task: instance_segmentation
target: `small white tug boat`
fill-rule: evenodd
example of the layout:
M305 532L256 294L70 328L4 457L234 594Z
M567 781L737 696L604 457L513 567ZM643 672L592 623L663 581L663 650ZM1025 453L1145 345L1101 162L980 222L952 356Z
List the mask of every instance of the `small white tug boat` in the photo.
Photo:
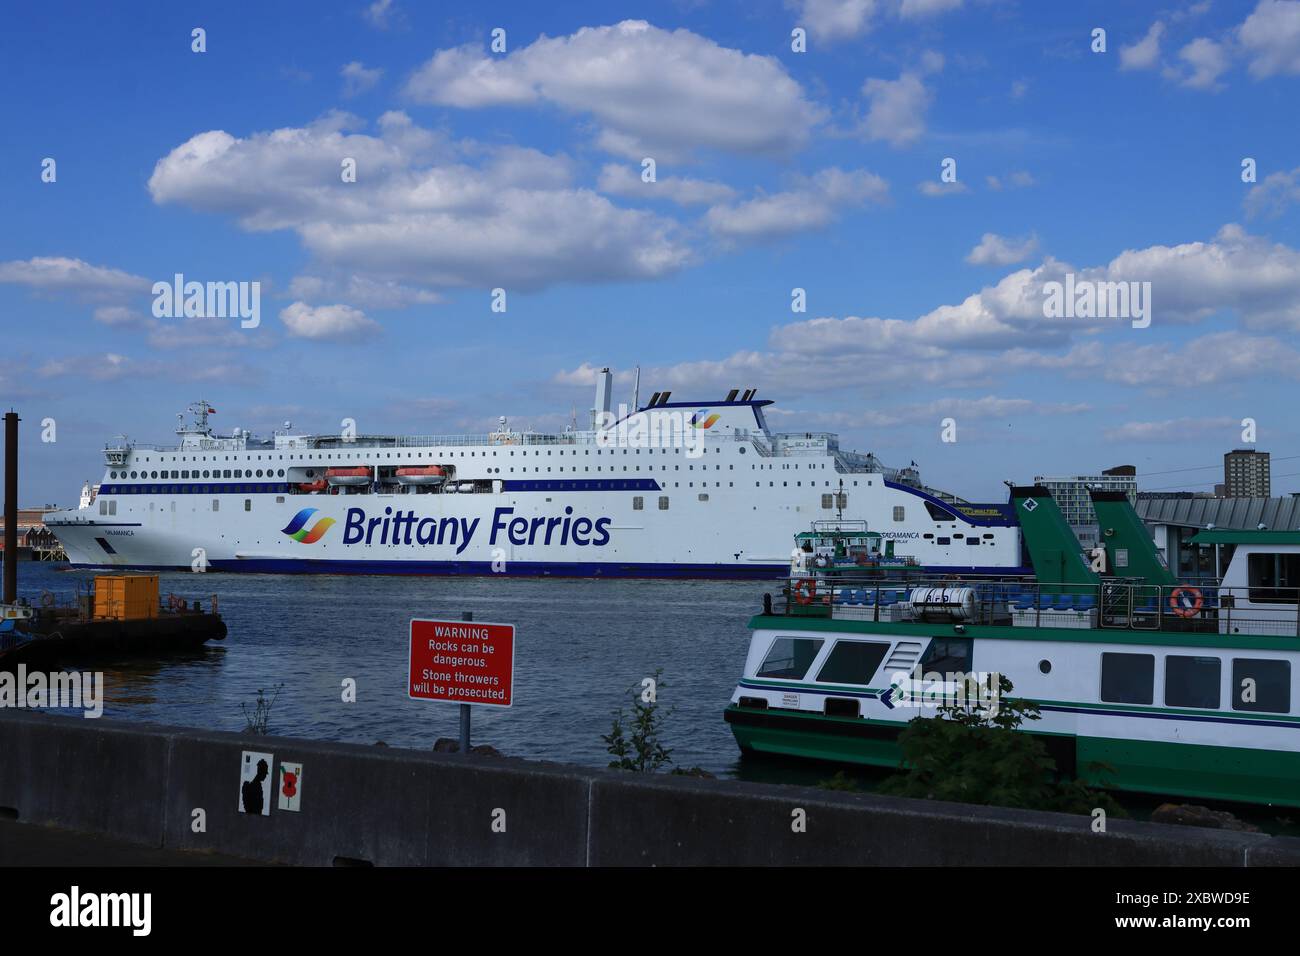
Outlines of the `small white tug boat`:
M1101 788L1200 798L1300 807L1300 532L1204 530L1192 543L1216 549L1222 580L1179 581L1171 574L1124 494L1093 492L1104 546L1085 556L1047 489L1021 486L1011 492L1036 577L975 581L899 576L853 578L840 566L793 576L778 602L765 595L764 611L749 622L753 633L744 671L724 715L743 752L899 768L898 734L913 718L933 717L944 704L996 704L997 674L1011 679L1014 695L1038 705L1042 719L1021 729L1040 736L1060 772Z

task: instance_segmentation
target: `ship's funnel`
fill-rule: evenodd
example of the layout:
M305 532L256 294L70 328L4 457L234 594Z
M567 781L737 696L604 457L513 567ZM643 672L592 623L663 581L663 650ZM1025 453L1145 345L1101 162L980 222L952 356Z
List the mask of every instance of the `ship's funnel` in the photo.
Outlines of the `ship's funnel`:
M1099 578L1092 570L1077 538L1048 489L1042 486L1014 486L1011 490L1011 497L1031 563L1043 593L1089 593L1099 582Z
M1142 577L1147 584L1172 585L1176 583L1176 579L1160 556L1152 537L1132 506L1126 493L1121 491L1090 491L1099 529L1099 540L1107 552L1106 574L1123 577Z
M592 429L607 427L610 423L610 417L612 397L612 377L609 367L603 367L597 375L596 382L595 402L592 412Z

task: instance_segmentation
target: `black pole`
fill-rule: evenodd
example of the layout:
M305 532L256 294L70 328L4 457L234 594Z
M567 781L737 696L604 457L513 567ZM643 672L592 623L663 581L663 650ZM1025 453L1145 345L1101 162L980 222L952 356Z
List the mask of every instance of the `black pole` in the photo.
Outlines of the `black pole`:
M462 702L459 706L460 727L459 738L459 751L462 755L470 753L471 715L470 705ZM462 612L462 620L468 622L473 620L473 612Z
M4 522L3 599L5 604L14 604L17 599L17 556L18 430L19 417L14 411L5 414L5 483Z

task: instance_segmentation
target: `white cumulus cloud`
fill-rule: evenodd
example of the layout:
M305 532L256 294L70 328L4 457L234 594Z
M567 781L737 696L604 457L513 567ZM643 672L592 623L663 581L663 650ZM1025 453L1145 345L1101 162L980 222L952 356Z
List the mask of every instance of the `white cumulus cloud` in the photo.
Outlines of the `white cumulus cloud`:
M353 340L366 337L378 331L378 325L361 311L346 305L337 304L313 307L298 300L281 311L280 318L291 336L313 340Z
M600 172L597 187L600 192L636 200L666 200L685 206L714 204L728 201L735 197L736 191L726 183L683 177L657 177L655 182L645 182L639 169L625 164L606 164Z
M383 73L383 68L366 68L360 61L353 61L344 65L339 72L344 81L343 94L348 97L356 96L374 87L380 79Z
M882 202L888 194L888 185L880 176L862 169L847 171L832 167L802 180L792 190L758 196L737 204L713 206L706 215L705 222L714 234L727 239L768 239L826 226L846 211L871 202Z
M1300 0L1262 0L1256 8L1237 29L1236 35L1243 54L1249 59L1248 68L1253 77L1261 79L1279 74L1300 75Z
M966 262L977 265L993 265L1004 266L1022 261L1034 253L1038 247L1037 236L1031 236L1021 239L1010 239L990 232L983 234L981 240L966 257Z
M1140 41L1120 48L1120 70L1141 70L1153 68L1159 60L1160 42L1166 28L1164 22L1156 21L1151 26L1145 36Z
M591 282L658 278L685 266L692 256L672 220L645 211L622 209L592 190L575 187L569 160L522 147L456 143L415 125L404 113L390 112L379 118L377 135L357 131L362 122L345 114L331 114L305 127L258 132L242 138L218 129L198 134L159 160L148 184L154 200L232 216L249 231L293 230L314 258L313 276L329 270L383 284L409 285L433 292L450 287L536 289L562 282ZM342 182L339 165L346 158L355 160L356 182Z
M405 89L418 102L469 109L547 104L594 119L599 129L597 142L606 151L637 159L650 155L659 160L686 155L703 148L750 154L788 154L802 148L825 111L807 99L802 89L776 57L742 53L684 29L667 31L643 21L627 20L612 26L584 27L568 37L542 37L503 56L491 56L477 45L442 50L412 74Z

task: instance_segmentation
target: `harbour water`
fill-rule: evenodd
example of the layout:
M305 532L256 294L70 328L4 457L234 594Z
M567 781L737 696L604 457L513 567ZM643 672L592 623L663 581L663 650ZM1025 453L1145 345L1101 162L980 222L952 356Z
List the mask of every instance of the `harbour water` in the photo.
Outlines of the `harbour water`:
M230 634L225 642L171 658L95 663L105 678L104 717L242 732L261 689L268 694L281 684L268 724L271 734L429 749L438 738L458 736L458 707L412 700L405 696L409 622L412 617L457 618L466 610L479 622L515 623L517 630L513 708L474 707L473 744L488 744L511 756L600 767L610 760L600 736L609 732L614 709L629 704L642 679L662 669L659 700L667 714L663 734L676 768L699 767L719 777L813 785L830 780L836 769L795 760L742 759L722 716L750 642L747 622L779 582L680 581L613 579L274 575L162 572L159 591L208 603L215 592ZM67 602L95 573L69 570L62 564L32 562L19 565L19 593L35 603L46 590ZM1300 836L1300 824L1289 812L1216 803L1271 833ZM1144 820L1164 798L1124 793L1119 800L1131 816ZM889 772L866 767L843 770L856 788L871 791ZM343 680L356 680L356 703L343 702Z
M431 747L437 738L458 736L458 707L412 700L405 696L409 622L412 617L457 618L468 610L476 621L514 623L517 628L513 708L474 707L473 743L490 745L511 756L602 766L609 761L600 735L609 733L613 710L631 700L629 689L662 668L659 702L670 712L663 730L676 767L700 767L719 776L739 775L739 752L722 716L748 648L747 619L760 608L762 593L778 583L755 582L368 576L291 576L175 572L161 574L160 591L207 603L215 592L230 632L226 641L194 654L167 659L96 664L106 677L104 716L241 732L259 692L283 683L270 716L271 733L370 744L381 740L393 746ZM34 602L47 590L63 602L94 574L33 561L20 565L20 594ZM356 680L356 703L342 701L345 678Z

